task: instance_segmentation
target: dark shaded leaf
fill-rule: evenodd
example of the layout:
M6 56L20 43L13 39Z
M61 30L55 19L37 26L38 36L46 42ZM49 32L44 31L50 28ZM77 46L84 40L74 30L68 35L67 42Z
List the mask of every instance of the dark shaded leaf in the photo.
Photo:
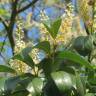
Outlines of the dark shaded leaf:
M62 51L58 53L58 58L67 59L77 63L78 64L82 65L80 66L85 66L90 69L92 70L93 68L90 63L78 54L74 53L70 51Z
M5 72L12 73L16 73L16 71L10 67L9 66L1 65L0 66L0 72Z
M35 46L34 47L34 48L38 48L44 51L48 54L50 53L50 43L48 41L44 41L39 43Z
M40 63L40 65L41 69L43 69L45 75L48 79L50 76L51 71L52 73L52 68L53 64L52 63L52 59L48 58L43 59Z
M29 73L25 73L27 74L23 74L21 75L8 78L5 83L5 90L9 92L13 92L12 91L14 92L16 89L17 91L20 86L23 86L23 88L27 86L27 85L34 77L34 76ZM28 82L26 81L25 83L25 80L29 80ZM30 80L30 79L31 79L31 80Z
M88 36L80 36L75 39L73 46L76 51L81 55L85 56L89 54L92 50L94 47L93 46L93 42L91 36L90 35Z
M61 96L61 94L58 89L54 81L53 80L49 80L46 84L43 89L43 91L45 95L43 96ZM64 95L66 96L65 93Z

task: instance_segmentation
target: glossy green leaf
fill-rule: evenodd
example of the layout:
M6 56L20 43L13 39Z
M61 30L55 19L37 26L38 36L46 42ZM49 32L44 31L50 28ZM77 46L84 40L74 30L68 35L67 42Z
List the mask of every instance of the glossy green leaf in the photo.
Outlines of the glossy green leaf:
M92 70L93 68L90 63L78 54L74 53L70 51L62 51L58 53L58 58L67 59L77 63L78 64L82 65L80 66L85 66L90 69Z
M32 83L29 83L28 87L27 88L28 92L29 90L30 95L35 96L36 96L36 92L34 88Z
M51 30L52 30L51 34L54 39L55 39L58 33L61 23L61 19L60 18L56 20L56 22L55 20L51 26Z
M69 90L71 90L71 89L73 86L72 82L71 75L63 71L57 71L59 72L54 72L51 74L52 78L54 81L56 85L60 91L61 92L65 92Z
M5 91L6 89L9 93L10 92L17 90L19 87L23 86L24 89L28 84L34 77L33 75L29 73L26 73L21 75L8 78L5 83ZM27 81L26 82L26 80L27 80Z
M76 83L77 91L80 96L84 96L85 94L84 87L80 77L78 73L76 73Z
M5 82L7 78L3 77L0 77L0 91L4 90Z
M27 88L27 89L32 95L33 96L40 96L41 92L42 94L43 85L43 81L39 78L34 78L31 83L30 82Z
M34 78L32 81L34 88L38 95L40 95L42 92L43 84L43 80L39 78Z
M50 43L48 41L44 41L39 43L35 46L34 47L34 48L38 48L46 52L47 54L50 53Z
M0 65L0 72L5 72L12 73L16 73L16 71L10 67L5 65Z
M62 20L60 18L56 20L51 24L51 27L47 26L49 25L44 24L44 25L52 37L55 39L58 33L61 23Z

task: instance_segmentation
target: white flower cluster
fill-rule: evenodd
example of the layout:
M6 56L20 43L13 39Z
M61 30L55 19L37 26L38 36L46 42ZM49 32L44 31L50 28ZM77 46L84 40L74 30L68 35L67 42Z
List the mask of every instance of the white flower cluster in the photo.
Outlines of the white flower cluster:
M25 42L23 40L24 36L23 25L21 21L17 21L16 35L15 40L15 46L14 53L16 54L20 52L22 52L20 51L26 47L26 46Z
M21 21L17 21L16 32L15 30L16 34L15 32L16 35L15 40L15 44L14 53L17 54L21 52L23 48L24 49L26 46L26 45L24 41L23 42L24 34L23 29L23 25ZM28 72L29 68L25 63L19 60L15 59L13 60L12 58L9 63L12 67L13 68L17 71L18 74L25 72Z
M40 13L39 17L40 17L41 22L43 22L49 20L49 17L47 16L45 11L41 10Z
M10 64L12 68L16 70L17 74L20 74L29 72L29 68L30 70L29 66L28 66L23 62L19 60L16 59L12 60L14 59L10 59L9 64Z
M29 54L32 58L35 64L38 64L40 61L38 56L39 52L39 49L36 48L32 50Z

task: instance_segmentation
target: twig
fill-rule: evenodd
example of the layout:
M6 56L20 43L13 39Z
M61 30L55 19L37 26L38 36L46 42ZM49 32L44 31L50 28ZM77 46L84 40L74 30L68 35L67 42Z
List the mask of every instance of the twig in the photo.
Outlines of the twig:
M0 53L1 58L3 59L6 64L7 62L4 56Z
M7 37L7 35L6 35L1 48L0 51L0 55L6 63L6 60L4 56L3 57L2 52L4 48L4 47Z
M24 7L17 11L17 15L18 14L24 11L29 8L33 5L38 1L40 0L33 0L33 1Z
M8 25L7 27L8 24L7 23L4 19L4 18L0 16L0 20L4 26L7 31L8 29Z
M6 35L3 42L2 46L0 50L0 55L4 47L7 37L7 35Z
M56 7L60 9L64 9L65 10L64 6L58 5L59 4L54 4L54 7Z

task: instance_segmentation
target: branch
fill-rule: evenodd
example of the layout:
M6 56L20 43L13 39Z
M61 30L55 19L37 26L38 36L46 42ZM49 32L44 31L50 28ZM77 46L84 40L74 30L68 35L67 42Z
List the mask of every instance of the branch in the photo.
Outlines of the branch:
M18 0L14 0L16 1L12 2L12 11L10 21L8 28L8 29L7 33L8 37L12 50L12 51L14 55L14 48L15 44L13 36L13 33L15 21L17 15L16 11L17 13L17 8Z
M36 3L38 0L34 0L30 3L21 9L19 10L17 10L18 2L20 0L14 0L14 2L12 2L12 11L10 21L8 28L7 34L9 39L9 40L12 50L14 56L14 48L15 44L13 36L14 25L15 23L16 17L19 13L24 11Z
M32 6L38 1L40 0L33 0L33 1L24 7L17 11L17 15L18 14L24 11Z
M57 5L59 4L55 4L52 6L59 8L60 9L64 9L65 11L65 6Z
M2 46L0 50L0 55L5 62L6 62L6 59L5 58L2 54L2 52L4 48L5 43L7 38L7 35L6 35L3 42Z

